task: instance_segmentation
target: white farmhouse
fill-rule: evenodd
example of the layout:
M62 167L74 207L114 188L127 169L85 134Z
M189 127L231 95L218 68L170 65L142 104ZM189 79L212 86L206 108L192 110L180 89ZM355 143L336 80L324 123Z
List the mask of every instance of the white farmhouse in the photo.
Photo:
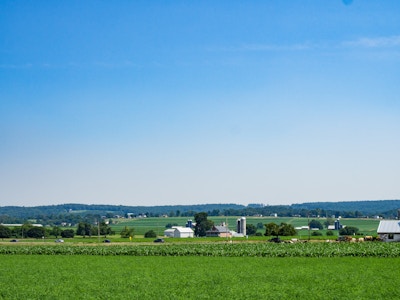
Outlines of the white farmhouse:
M382 241L389 242L400 242L400 221L398 220L381 220L378 227L377 232L377 233Z

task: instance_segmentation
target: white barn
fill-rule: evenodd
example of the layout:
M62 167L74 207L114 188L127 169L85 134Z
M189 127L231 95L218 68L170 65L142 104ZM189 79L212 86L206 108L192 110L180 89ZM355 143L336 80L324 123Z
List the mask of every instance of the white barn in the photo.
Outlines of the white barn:
M171 228L164 231L164 236L168 237L183 238L190 238L194 237L194 233L192 229L187 227L181 227L175 226Z
M168 228L170 229L166 229L164 232L164 236L167 237L174 237L175 229L173 228Z
M400 242L400 221L398 220L381 220L378 227L377 231L377 235L378 233L380 239L385 242Z

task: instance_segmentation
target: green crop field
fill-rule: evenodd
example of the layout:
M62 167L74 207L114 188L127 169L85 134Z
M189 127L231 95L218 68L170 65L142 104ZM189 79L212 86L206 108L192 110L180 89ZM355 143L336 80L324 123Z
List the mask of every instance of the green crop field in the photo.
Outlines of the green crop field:
M398 299L399 274L400 258L352 257L317 258L292 257L286 258L252 257L143 256L34 255L0 255L2 271L0 275L0 299L294 299L298 298L313 299Z
M100 245L28 243L4 244L0 245L0 256L2 271L0 275L0 299L258 299L292 299L302 297L312 299L397 299L398 295L397 287L400 282L398 271L400 264L400 245L396 243L370 242L362 243L308 243L283 244L246 242L248 243L150 244L130 244Z

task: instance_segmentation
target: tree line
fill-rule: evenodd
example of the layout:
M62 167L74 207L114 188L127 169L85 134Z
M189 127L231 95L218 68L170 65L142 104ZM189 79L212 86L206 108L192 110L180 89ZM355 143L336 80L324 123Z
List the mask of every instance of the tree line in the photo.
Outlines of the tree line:
M177 217L191 217L200 212L206 212L210 216L251 216L258 215L269 216L275 214L284 217L291 217L295 216L304 217L338 217L349 218L372 217L379 215L385 218L392 218L397 217L397 211L400 207L400 200L381 200L379 201L321 202L286 205L275 205L249 204L248 206L233 204L178 205L166 206L136 206L102 205L68 204L31 207L6 206L0 208L0 223L22 223L30 219L35 219L40 224L54 226L59 226L63 223L70 223L74 225L84 221L92 222L103 217L112 218L117 215L121 217L135 216L158 217L162 216Z
M76 229L71 228L67 228L67 229L57 226L50 227L34 226L32 224L26 223L21 226L8 227L0 224L0 239L9 238L36 238L34 239L46 238L50 236L67 238L72 238L76 235L84 237L88 236L88 237L100 235L106 237L115 233L108 224L103 221L98 224L94 225L86 222L79 222ZM132 234L133 230L128 229L128 233ZM126 233L122 231L121 236Z

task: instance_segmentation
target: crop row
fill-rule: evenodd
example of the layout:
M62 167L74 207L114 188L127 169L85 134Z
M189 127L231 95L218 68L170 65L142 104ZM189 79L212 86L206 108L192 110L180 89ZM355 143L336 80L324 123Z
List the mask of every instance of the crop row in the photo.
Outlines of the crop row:
M128 256L202 256L225 257L350 257L400 257L400 244L392 243L309 243L287 244L261 243L253 243L243 244L182 244L160 245L135 245L129 246L125 245L99 246L53 245L42 245L0 246L0 255L75 255Z

